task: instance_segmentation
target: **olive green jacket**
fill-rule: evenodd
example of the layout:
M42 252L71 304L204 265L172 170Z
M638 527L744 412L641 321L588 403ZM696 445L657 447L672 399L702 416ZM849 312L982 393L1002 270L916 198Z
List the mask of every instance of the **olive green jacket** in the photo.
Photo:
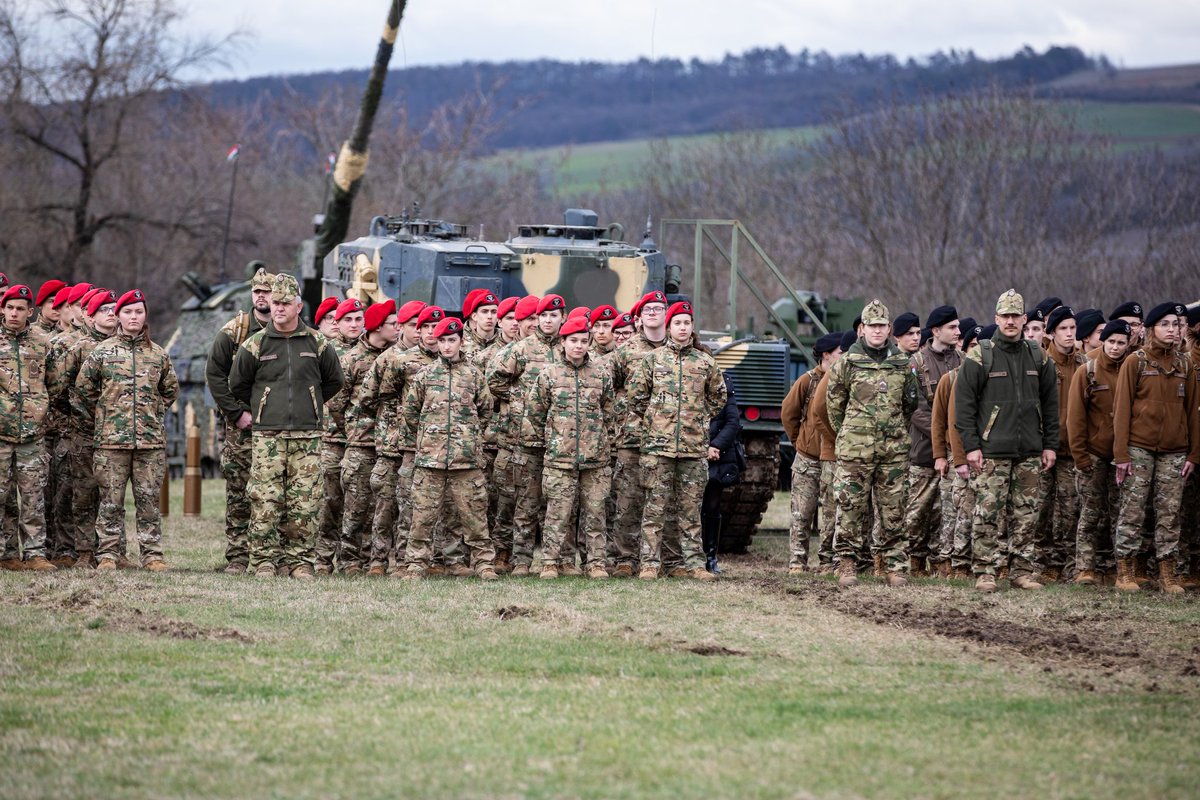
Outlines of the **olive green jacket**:
M255 431L320 432L323 424L323 408L328 399L338 394L344 383L342 370L332 343L318 332L303 325L290 334L279 333L270 321L265 328L247 339L237 353L231 369L229 383L232 395L251 410Z

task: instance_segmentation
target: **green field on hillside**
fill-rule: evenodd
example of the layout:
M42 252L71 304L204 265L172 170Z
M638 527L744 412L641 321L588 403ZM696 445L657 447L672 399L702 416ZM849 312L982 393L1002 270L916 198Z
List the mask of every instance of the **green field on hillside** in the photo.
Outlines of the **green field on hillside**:
M538 168L560 195L574 203L576 198L602 190L628 188L639 183L639 172L646 164L654 140L641 139L626 141L591 143L572 146L503 151L498 157L515 159L517 163ZM1200 138L1200 106L1155 103L1143 104L1086 102L1079 104L1080 124L1084 132L1113 137L1120 148L1147 146ZM820 125L796 128L773 129L761 132L771 142L783 146L809 142L822 134ZM674 147L704 146L717 140L716 133L697 136L668 137L667 141Z
M1193 736L1200 685L1200 600L1056 586L1035 594L1009 591L981 597L963 583L924 581L893 591L872 580L843 592L830 579L784 577L786 540L761 537L748 556L725 559L727 578L709 586L683 580L638 581L430 579L415 585L382 579L332 577L309 584L216 574L221 549L220 482L205 483L205 518L181 519L178 485L163 544L173 573L0 573L0 798L636 797L701 798L1001 797L1192 798L1200 777L1200 737Z

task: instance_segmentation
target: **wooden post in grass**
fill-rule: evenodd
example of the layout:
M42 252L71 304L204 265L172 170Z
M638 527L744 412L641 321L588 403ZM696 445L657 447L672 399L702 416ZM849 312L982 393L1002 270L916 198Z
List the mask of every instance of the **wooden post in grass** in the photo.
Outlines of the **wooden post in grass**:
M186 463L184 473L184 516L199 516L201 507L201 481L200 434L197 426L189 426L186 442Z
M160 513L163 518L168 517L170 512L170 497L169 493L170 479L170 471L169 466L164 473L164 477L160 489L160 496L159 500L160 506Z

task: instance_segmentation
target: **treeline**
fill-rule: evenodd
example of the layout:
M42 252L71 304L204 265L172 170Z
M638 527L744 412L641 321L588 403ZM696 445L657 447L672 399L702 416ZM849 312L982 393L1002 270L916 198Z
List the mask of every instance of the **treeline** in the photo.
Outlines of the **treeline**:
M1014 88L1043 84L1080 70L1108 68L1105 58L1091 59L1076 47L1051 47L1040 54L1027 46L1007 59L985 60L970 50L939 52L925 58L901 61L891 55L833 54L805 49L794 53L783 47L757 48L716 61L643 58L629 63L537 61L493 63L472 62L450 66L413 67L389 73L382 107L386 116L402 108L413 126L424 127L446 102L483 88L498 109L520 109L519 122L496 130L485 144L490 147L533 147L812 124L826 119L832 107L850 100L861 104L886 96L899 99L995 86ZM207 87L212 103L224 107L256 104L268 99L290 98L299 102L313 102L332 93L356 98L365 82L366 70L218 82Z

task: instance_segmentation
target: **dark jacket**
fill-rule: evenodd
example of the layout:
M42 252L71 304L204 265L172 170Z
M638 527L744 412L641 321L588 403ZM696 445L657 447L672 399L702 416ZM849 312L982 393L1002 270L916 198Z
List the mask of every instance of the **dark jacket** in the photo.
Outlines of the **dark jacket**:
M343 388L343 374L335 349L325 337L301 324L295 332L286 335L275 330L272 322L263 329L249 337L235 355L229 378L229 388L235 398L250 407L255 431L310 431L317 435L322 427L324 403Z
M1044 450L1057 450L1059 443L1058 381L1054 365L1040 348L1021 339L1007 340L998 332L989 345L986 341L964 358L955 385L955 424L966 452L981 450L985 457L997 459L1022 459L1037 456Z
M242 413L249 410L234 397L229 389L229 377L236 352L247 338L262 329L263 325L252 311L242 311L223 326L214 339L206 364L206 380L209 390L223 417L230 423L235 423Z
M709 480L728 485L736 482L745 465L744 458L739 450L740 416L733 389L726 376L727 400L725 406L711 421L709 427L709 446L720 450L721 456L718 460L709 462Z

